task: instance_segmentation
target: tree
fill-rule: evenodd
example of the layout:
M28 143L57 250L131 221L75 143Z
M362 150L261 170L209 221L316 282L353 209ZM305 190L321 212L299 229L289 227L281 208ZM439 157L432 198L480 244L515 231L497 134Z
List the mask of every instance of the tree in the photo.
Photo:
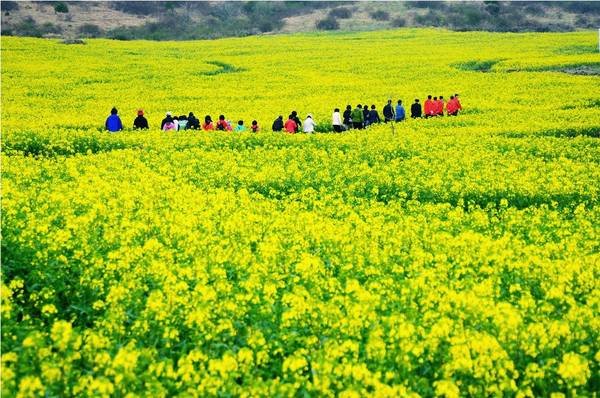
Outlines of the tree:
M56 13L69 13L69 9L66 3L62 2L58 2L54 4L54 9Z
M318 21L316 25L316 28L320 30L335 30L339 29L339 24L335 18L328 17L328 18Z

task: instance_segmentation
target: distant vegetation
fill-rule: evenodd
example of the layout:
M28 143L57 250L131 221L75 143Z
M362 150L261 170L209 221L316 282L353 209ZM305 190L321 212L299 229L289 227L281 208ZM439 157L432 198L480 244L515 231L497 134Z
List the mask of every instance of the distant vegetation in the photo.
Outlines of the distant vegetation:
M600 2L577 1L565 2L501 2L491 1L469 2L372 2L250 1L246 2L122 1L103 3L82 2L22 3L11 1L2 1L2 35L33 36L63 35L67 37L105 37L122 40L144 39L151 40L177 40L208 39L233 36L243 36L283 31L290 32L297 30L367 30L403 27L441 27L459 31L479 30L504 32L547 31L570 31L580 29L594 29L600 26ZM91 25L92 21L85 19L102 8L122 16L132 15L128 24L119 24L116 19L106 26ZM38 23L40 9L48 10L54 15ZM287 18L296 18L296 24L288 25ZM26 10L37 9L35 16ZM76 19L78 23L74 25L69 22Z
M43 37L49 35L57 35L62 33L62 28L59 26L49 22L39 24L33 17L27 17L17 24L11 27L2 26L2 35L11 36L9 35L35 37Z
M279 30L284 26L283 18L308 12L318 8L323 8L331 5L327 2L308 4L301 2L247 2L243 3L169 2L139 3L141 2L116 2L112 4L115 9L139 15L153 15L158 16L158 21L147 23L141 26L117 28L107 32L107 37L124 40L142 39L159 40L165 40L210 39L231 36L245 36ZM198 23L193 17L200 14L204 17L202 23Z
M389 12L381 10L378 10L372 13L371 12L371 17L376 20L382 21L386 21L390 19L390 15Z
M336 19L332 17L328 17L328 18L318 21L316 25L317 29L322 30L336 30L340 28L339 24Z
M339 7L341 8L335 8L331 10L330 11L328 15L332 18L346 19L351 18L352 14L352 10L348 8L344 7Z
M64 2L57 2L54 4L54 8L55 12L60 13L68 13L69 11L69 9L66 3Z

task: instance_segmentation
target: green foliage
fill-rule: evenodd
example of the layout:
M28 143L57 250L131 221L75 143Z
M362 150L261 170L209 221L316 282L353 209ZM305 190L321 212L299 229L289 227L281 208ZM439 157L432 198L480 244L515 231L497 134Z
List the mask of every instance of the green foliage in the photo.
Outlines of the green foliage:
M407 21L406 20L405 18L401 17L395 17L391 22L392 26L394 27L398 27L398 28L406 26Z
M372 18L378 21L385 21L389 20L390 16L388 12L383 10L378 10L376 11L375 11L370 14L371 18Z
M7 30L3 26L3 34L19 36L42 37L47 34L58 34L62 32L62 28L61 27L50 22L45 23L40 25L31 17L26 17L20 22Z
M324 121L317 123L315 127L315 132L320 133L328 133L333 131L333 127L331 122L329 121Z
M150 15L158 13L160 10L160 3L153 1L115 1L110 3L111 7L117 10L136 15Z
M97 25L93 24L82 24L78 29L79 34L87 38L95 38L99 37L103 34L103 30Z
M352 10L350 8L346 7L341 7L337 8L331 9L328 15L329 17L341 19L346 19L351 18L352 14Z
M120 40L130 40L142 38L148 40L185 40L212 39L235 36L245 36L275 30L282 26L282 21L272 20L262 14L254 17L236 16L227 17L219 12L212 12L202 23L195 23L187 15L168 14L164 15L156 22L152 22L136 27L122 27L113 29L107 32L108 37Z
M502 61L501 59L494 59L490 60L474 60L461 63L453 64L452 66L458 69L467 71L490 72L492 71L493 66Z
M316 28L320 30L337 30L340 28L339 24L335 18L329 17L324 19L320 20L316 23Z
M204 72L198 72L197 75L212 76L225 73L232 73L241 72L245 70L244 68L236 67L230 64L218 61L206 61L207 64L218 66L220 69Z
M57 13L68 13L69 11L68 5L64 2L60 1L54 4L54 11Z
M0 9L2 12L6 12L15 11L19 9L19 5L18 2L14 1L1 1L0 4Z

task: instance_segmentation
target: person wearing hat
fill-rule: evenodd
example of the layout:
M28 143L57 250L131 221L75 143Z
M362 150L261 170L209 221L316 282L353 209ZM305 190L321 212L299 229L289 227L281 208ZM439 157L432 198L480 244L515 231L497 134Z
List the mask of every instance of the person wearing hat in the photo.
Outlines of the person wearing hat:
M303 127L303 131L306 133L313 133L316 125L312 118L312 114L308 114L306 119L304 122Z
M161 130L164 130L164 127L167 122L173 122L172 113L167 111L166 116L162 121L161 124Z
M141 109L137 111L137 117L135 118L133 128L136 129L147 129L149 128L147 119L143 116L145 112Z

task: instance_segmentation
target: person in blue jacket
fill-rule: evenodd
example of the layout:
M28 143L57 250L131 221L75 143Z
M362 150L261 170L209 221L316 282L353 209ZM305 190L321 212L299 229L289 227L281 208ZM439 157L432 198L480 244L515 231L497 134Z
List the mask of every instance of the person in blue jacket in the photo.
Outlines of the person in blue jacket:
M117 114L118 113L117 109L113 107L111 111L111 115L106 119L105 126L108 131L113 132L119 131L123 129L122 123L121 120Z
M397 122L405 120L406 115L405 114L405 110L402 104L402 100L398 100L396 107L396 113L395 111L396 116L395 117L395 121Z

